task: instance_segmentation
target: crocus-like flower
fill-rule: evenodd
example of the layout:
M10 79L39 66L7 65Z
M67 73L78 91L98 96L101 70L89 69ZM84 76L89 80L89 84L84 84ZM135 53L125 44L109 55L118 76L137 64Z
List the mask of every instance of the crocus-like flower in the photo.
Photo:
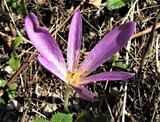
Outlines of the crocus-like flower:
M79 64L80 52L82 37L82 20L81 15L79 10L77 10L74 15L71 22L68 39L67 56L67 63L65 63L62 53L59 48L55 41L45 27L40 27L39 22L36 16L32 13L26 16L25 21L25 29L30 40L33 45L37 50L39 54L37 58L41 65L65 82L67 84L72 87L75 91L79 93L79 95L85 99L90 101L94 100L94 95L88 90L84 87L84 84L86 84L97 81L116 80L125 80L130 78L134 76L134 73L119 71L104 72L93 75L88 75L92 72L105 62L125 45L135 30L136 24L135 22L128 22L114 29L103 37L98 43L90 52L85 58L84 61Z

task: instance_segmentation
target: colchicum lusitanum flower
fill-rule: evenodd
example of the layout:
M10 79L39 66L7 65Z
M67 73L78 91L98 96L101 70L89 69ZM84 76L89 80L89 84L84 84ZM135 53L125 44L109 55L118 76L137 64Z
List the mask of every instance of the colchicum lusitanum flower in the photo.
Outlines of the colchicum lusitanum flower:
M32 12L27 15L25 19L25 29L30 40L32 44L37 50L39 54L37 58L41 65L65 82L65 83L73 88L77 92L78 92L81 97L86 100L93 101L95 96L88 90L83 85L86 84L97 81L116 80L125 80L130 78L134 76L134 73L132 73L121 71L102 72L94 75L90 75L92 72L109 59L125 45L131 37L134 32L136 27L136 23L132 21L133 22L128 22L114 29L105 35L98 43L89 53L85 58L83 62L79 63L80 53L82 38L82 20L80 10L77 10L74 15L71 22L68 39L67 56L67 63L66 63L60 50L56 42L49 32L44 27L40 27L39 22L36 16Z

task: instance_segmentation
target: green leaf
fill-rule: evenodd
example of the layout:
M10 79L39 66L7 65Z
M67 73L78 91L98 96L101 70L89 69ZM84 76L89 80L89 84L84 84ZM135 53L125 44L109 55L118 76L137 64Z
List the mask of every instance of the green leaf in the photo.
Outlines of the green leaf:
M23 14L23 15L27 13L27 9L26 5L27 7L26 2L23 1L19 2L16 0L12 2L11 7L13 9L18 13L16 14Z
M23 41L22 37L19 36L17 37L16 38L13 42L13 46L12 44L13 49L19 48L18 47L22 42Z
M43 119L34 119L36 120L32 120L32 122L49 122L47 120Z
M13 91L9 91L8 93L7 91L8 96L10 99L11 100L15 99L16 96L14 92Z
M116 62L114 66L119 68L126 69L127 69L127 65L125 63L121 62Z
M107 0L107 8L110 10L116 9L120 8L124 6L130 1L132 0Z
M13 52L11 55L10 59L9 59L8 63L11 67L14 71L15 70L19 69L19 68L21 64L19 59L18 58L17 54Z
M5 102L0 96L0 104L5 104Z
M115 64L116 60L117 62L120 56L119 52L116 53L116 54L112 56L112 58L108 61L113 64L114 62Z
M0 87L5 87L6 86L7 82L6 80L0 80Z
M17 2L13 2L11 6L13 8L11 9L16 9L18 7L18 3Z
M18 86L17 83L12 83L9 87L10 90L16 90L17 86Z
M52 117L50 122L72 122L72 118L71 114L63 113L57 112L59 113L54 114Z
M23 3L19 6L18 13L23 14L23 15L27 13L27 8L25 3Z

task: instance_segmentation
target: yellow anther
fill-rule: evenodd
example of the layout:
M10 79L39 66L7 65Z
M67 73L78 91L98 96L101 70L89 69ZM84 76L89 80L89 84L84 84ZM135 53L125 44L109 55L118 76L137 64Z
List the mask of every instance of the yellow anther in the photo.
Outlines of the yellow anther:
M75 86L76 85L80 84L82 78L83 78L87 75L87 71L83 72L79 72L78 69L78 64L77 66L73 71L73 72L68 71L67 74L67 78L68 84Z
M70 85L74 85L79 84L81 78L81 74L77 71L72 73L69 71L68 70L67 77L68 82Z

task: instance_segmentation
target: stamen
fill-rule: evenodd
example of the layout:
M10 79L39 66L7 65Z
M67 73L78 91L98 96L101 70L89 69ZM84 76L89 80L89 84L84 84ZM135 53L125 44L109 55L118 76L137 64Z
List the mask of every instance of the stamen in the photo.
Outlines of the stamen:
M67 74L67 78L68 84L75 86L76 85L80 84L82 78L83 78L87 75L87 71L85 72L79 72L78 70L78 66L80 65L77 65L75 69L74 68L73 72L68 71Z
M81 77L80 73L79 72L75 72L71 73L70 70L67 74L67 79L69 84L74 85L79 84Z

